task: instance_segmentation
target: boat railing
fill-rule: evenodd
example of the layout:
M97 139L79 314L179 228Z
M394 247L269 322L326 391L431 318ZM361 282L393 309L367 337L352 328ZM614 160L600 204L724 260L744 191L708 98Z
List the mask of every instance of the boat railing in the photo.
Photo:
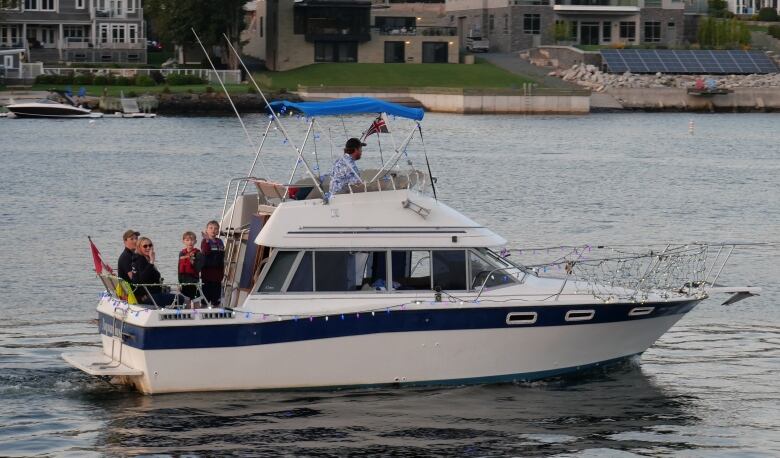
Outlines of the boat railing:
M98 275L106 288L107 295L112 298L129 304L150 307L158 309L165 308L181 308L195 304L208 307L214 306L206 298L203 292L201 282L193 283L159 283L149 284L131 283L115 275L102 274ZM160 290L165 293L174 294L174 300L172 304L158 304L151 293L155 290ZM196 297L189 301L188 296L183 294L185 288L195 288ZM146 301L140 302L143 297Z
M373 179L377 171L376 169L361 171L361 183L348 186L336 194L350 194L366 192L377 192L410 189L424 190L428 185L427 174L419 170L401 171L391 171L378 178ZM274 207L288 200L303 200L322 199L323 196L311 178L305 178L290 184L281 183L259 178L245 178L256 185L259 197L259 204ZM330 193L330 177L323 177L322 188L325 193Z

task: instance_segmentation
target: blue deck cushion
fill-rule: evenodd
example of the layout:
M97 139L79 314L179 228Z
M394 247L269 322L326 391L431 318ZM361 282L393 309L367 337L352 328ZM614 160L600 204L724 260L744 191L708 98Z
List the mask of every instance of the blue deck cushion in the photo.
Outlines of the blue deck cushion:
M282 107L300 112L308 116L314 117L319 116L377 113L384 113L414 120L422 120L424 113L424 109L406 107L401 105L372 98L364 97L353 97L322 102L293 102L284 100L271 102L270 104L273 110L278 113L282 111Z

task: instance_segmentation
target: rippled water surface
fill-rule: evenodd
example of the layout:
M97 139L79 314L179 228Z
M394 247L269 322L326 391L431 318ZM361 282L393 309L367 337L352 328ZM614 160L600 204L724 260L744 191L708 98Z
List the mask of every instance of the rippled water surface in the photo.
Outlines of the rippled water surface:
M58 356L64 351L96 348L98 340L94 310L100 285L92 272L86 236L90 234L112 264L121 250L121 233L130 226L153 238L164 277L175 279L175 259L183 230L199 231L206 220L220 216L227 179L246 174L253 154L238 123L232 118L161 118L153 120L0 120L0 285L0 456L45 455L131 455L140 454L360 456L367 454L414 456L648 456L780 456L780 324L776 302L780 269L776 247L744 248L736 252L720 279L725 283L763 286L763 295L726 308L713 298L701 304L640 358L616 368L567 379L539 383L437 388L287 392L201 393L149 396L114 387L69 368ZM597 114L584 117L455 116L428 114L423 124L427 151L441 199L505 236L512 247L556 246L562 244L643 244L700 240L779 241L780 230L780 115ZM272 152L256 174L284 178L296 160L275 131L266 142ZM349 118L328 123L332 136L358 135L371 120ZM325 130L317 136L318 157L323 164L331 155ZM360 165L367 169L378 157L373 137ZM409 150L418 167L425 167L420 145ZM263 117L246 118L256 140ZM302 137L304 122L290 117L289 129ZM400 139L406 124L390 122ZM689 134L689 121L694 120L695 134Z

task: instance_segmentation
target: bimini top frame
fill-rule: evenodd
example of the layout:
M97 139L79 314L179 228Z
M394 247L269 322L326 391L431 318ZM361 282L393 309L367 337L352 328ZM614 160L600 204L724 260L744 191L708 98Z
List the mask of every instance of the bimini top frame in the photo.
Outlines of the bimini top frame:
M271 109L279 113L283 108L296 110L310 117L323 116L332 116L358 114L384 113L417 121L423 120L424 110L417 108L411 108L377 99L365 97L353 97L321 102L303 102L275 101L270 103Z

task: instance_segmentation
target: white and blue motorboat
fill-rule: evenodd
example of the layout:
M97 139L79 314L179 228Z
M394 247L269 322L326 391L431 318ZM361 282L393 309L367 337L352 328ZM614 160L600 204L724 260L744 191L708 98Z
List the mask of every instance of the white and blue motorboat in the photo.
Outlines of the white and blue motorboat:
M568 374L638 356L714 290L712 284L723 265L707 267L708 246L695 244L673 247L626 258L595 256L596 247L573 247L570 256L556 261L560 270L512 263L502 252L508 241L439 200L426 158L420 157L424 172L415 168L407 146L420 139L423 111L361 97L330 102L275 103L265 133L277 126L297 157L291 179L280 182L249 176L231 180L226 193L221 232L226 245L225 297L220 307L197 308L133 304L112 275L100 275L106 289L97 307L102 348L99 352L63 354L65 361L89 374L108 377L148 394L189 391L427 385L527 381ZM362 183L333 196L304 151L321 116L362 114L389 115L410 120L411 131L379 169L361 172ZM289 137L277 112L296 111L307 116L308 128L300 146ZM755 294L758 289L730 288L732 293ZM615 275L605 280L604 271Z

